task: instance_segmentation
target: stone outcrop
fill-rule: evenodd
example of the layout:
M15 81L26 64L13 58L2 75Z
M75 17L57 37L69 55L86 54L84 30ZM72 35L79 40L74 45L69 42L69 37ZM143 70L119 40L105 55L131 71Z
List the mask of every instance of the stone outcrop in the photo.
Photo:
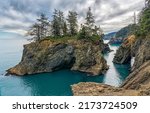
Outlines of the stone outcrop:
M122 85L121 87L127 89L137 89L135 90L141 89L139 88L143 85L147 85L146 84L150 83L150 60L146 62L138 68L136 69L130 74Z
M99 45L97 46L90 43L88 43L84 41L85 42L78 42L80 43L79 45L81 46L74 46L76 47L75 52L75 63L74 63L72 68L70 69L73 70L83 72L85 72L93 75L97 75L105 71L108 67L106 63L106 61L103 57L100 51Z
M138 95L138 91L132 90L125 90L122 88L118 88L104 84L95 83L89 82L85 83L87 82L82 82L84 83L80 83L73 85L72 86L72 91L75 97L76 96L133 96Z
M117 51L113 60L113 62L119 64L123 64L127 63L131 60L132 54L131 56L132 52L131 54L131 49L135 41L135 36L133 35L131 36L130 36L126 39L125 39L123 43L119 48Z
M45 42L40 42L42 43L35 43L29 44L24 46L23 56L21 62L16 66L8 70L8 71L10 74L21 75L32 74L46 72L51 72L62 68L66 68L70 66L74 59L74 54L73 56L74 51L74 47L70 46L72 45L63 44L57 43L59 44L52 44L52 45Z
M134 44L133 45L131 49L132 57L135 57L138 51L140 46L142 45L143 39L141 38L137 38L139 39L136 39Z
M132 68L132 71L138 68L144 63L149 60L150 60L150 38L145 38L144 40L143 38L141 42L140 40L142 39L137 39L139 40L139 44L138 42L139 46L140 47L136 47L134 50L135 52L136 50L135 56L135 60L134 64ZM136 46L137 46L137 44L135 44Z
M109 42L109 44L122 44L124 39L122 38L117 38L113 37L115 38L111 38Z
M72 91L75 96L140 96L144 95L145 96L150 95L150 61L149 61L145 63L140 67L140 68L131 73L124 83L123 83L121 87L115 87L104 84L94 83L89 82L85 83L80 83L72 85Z
M135 51L139 51L134 53L135 55L135 62L133 66L133 68L134 68L130 74L126 79L123 84L119 87L115 87L103 84L93 83L77 83L79 84L72 85L72 90L74 95L79 96L87 96L85 95L92 96L108 96L106 95L115 96L136 96L134 95L139 96L143 95L145 96L150 95L150 38L147 38L143 39L137 39L133 48L134 48ZM136 45L139 44L139 46Z
M71 68L69 69L74 70L89 73L92 75L98 75L104 72L108 67L105 60L101 54L102 51L99 46L94 44L90 41L82 40L69 40L65 42L54 41L48 40L44 40L40 42L34 42L30 44L25 45L24 47L22 59L20 63L7 71L9 74L20 75L24 75L40 73L50 72L66 68Z

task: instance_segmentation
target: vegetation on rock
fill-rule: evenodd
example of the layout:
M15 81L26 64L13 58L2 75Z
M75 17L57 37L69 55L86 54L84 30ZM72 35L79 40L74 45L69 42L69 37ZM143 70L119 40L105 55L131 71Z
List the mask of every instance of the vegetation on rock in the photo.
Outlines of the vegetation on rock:
M69 11L68 13L68 17L66 19L64 16L63 12L55 9L52 17L53 19L52 21L48 21L50 20L43 14L42 13L40 18L39 18L35 24L33 24L31 28L28 32L29 35L33 37L32 40L37 41L44 40L42 39L55 38L61 38L61 39L65 37L76 37L79 39L89 39L95 41L95 40L97 41L103 36L103 32L99 26L98 28L95 24L95 22L94 17L92 13L91 8L89 8L87 12L87 15L85 19L85 24L81 24L81 26L78 26L78 21L77 12L73 11Z
M119 64L127 63L130 59L131 61L131 57L135 57L135 61L132 68L132 72L130 74L124 82L120 87L114 87L103 84L93 83L80 83L72 85L72 90L74 95L79 96L85 96L90 95L99 96L103 95L104 96L109 95L114 96L112 95L127 96L133 96L150 95L150 0L146 0L146 6L142 11L140 15L139 23L135 26L135 29L133 26L128 26L129 28L131 27L132 28L133 27L133 29L128 31L126 28L121 31L126 31L120 34L125 34L128 32L130 34L136 34L136 36L134 35L129 36L127 39L125 39L123 43L118 50L114 58L114 62L117 63L121 63ZM139 37L141 38L136 38Z
M150 35L150 0L146 0L145 4L146 6L145 7L140 14L139 19L140 17L139 22L138 26L139 24L139 28L136 34L138 35L136 36L145 36Z

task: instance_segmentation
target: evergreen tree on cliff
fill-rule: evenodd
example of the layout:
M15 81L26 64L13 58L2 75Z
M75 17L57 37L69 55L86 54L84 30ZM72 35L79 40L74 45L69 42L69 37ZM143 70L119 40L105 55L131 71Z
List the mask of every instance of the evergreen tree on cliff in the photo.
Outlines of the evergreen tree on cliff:
M30 40L38 41L46 37L47 35L49 24L48 18L43 14L41 14L39 19L37 19L37 22L31 26L30 30L28 31L28 35L32 36L33 38Z
M150 0L146 0L146 6L142 11L140 15L139 24L140 28L140 32L139 30L138 34L143 36L150 35Z
M49 23L48 19L45 14L41 14L39 19L37 19L38 21L39 27L40 25L40 39L45 38L47 35Z
M63 35L66 36L68 31L67 25L66 21L64 21L63 26Z
M68 21L69 34L72 35L70 36L76 35L78 30L77 31L78 27L77 14L77 13L73 11L69 11L67 22Z
M58 15L58 20L60 32L61 37L63 34L64 36L64 27L67 27L65 25L65 21L63 12L59 10Z
M36 23L34 24L33 24L27 34L28 36L29 34L32 38L29 40L39 41L41 36L40 35L40 26Z
M90 36L92 36L93 32L94 24L95 22L94 17L91 11L91 10L90 6L87 12L86 19L85 17L86 22L85 25L87 32L89 35Z
M98 28L95 24L95 20L93 15L91 11L91 8L89 7L87 12L85 20L86 20L85 24L83 26L81 23L81 27L78 37L80 39L84 39L82 38L87 39L96 40L94 39L99 40L100 38L101 36L102 38L103 32L100 26Z
M51 23L52 31L53 36L60 36L61 34L60 30L60 26L59 23L60 25L58 14L58 10L55 9L53 16L53 19Z
M67 33L67 26L65 21L63 12L59 10L59 11L55 9L53 16L53 19L51 25L52 23L51 27L52 25L52 33L54 37L56 37L64 35Z

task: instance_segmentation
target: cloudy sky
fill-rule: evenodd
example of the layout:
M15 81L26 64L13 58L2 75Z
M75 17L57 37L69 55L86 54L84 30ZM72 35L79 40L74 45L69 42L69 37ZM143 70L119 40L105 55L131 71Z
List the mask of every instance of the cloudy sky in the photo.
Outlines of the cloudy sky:
M63 11L66 16L69 10L74 10L78 12L78 15L79 23L84 22L84 20L88 7L91 7L94 15L95 16L96 24L101 26L104 32L106 33L119 30L121 28L131 23L133 23L133 18L134 12L138 13L144 6L144 0L0 0L0 32L10 32L19 34L24 35L26 31L31 25L31 24L35 22L37 17L42 13L43 13L47 14L50 18L55 8Z

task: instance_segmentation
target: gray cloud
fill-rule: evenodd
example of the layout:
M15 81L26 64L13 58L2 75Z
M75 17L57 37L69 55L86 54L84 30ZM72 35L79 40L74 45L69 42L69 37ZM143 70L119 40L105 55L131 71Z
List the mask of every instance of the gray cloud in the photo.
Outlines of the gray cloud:
M142 5L143 1L139 1L138 3L131 5L131 6L124 9L121 9L119 6L119 4L115 3L112 5L112 8L115 9L112 13L110 13L107 15L102 17L98 20L96 21L99 22L104 22L104 20L109 20L118 16L121 16L127 14L127 13L141 10L142 6L143 8L143 3ZM132 16L131 14L130 16Z
M36 21L36 19L39 15L42 12L46 14L50 17L55 9L58 9L63 11L66 16L69 10L74 10L78 12L78 17L80 21L80 23L84 21L85 15L88 8L88 7L92 7L93 12L95 16L96 22L99 25L103 28L105 32L109 32L120 29L122 27L126 25L122 24L121 26L121 20L124 21L126 17L127 18L131 17L133 12L136 11L140 11L144 5L144 0L135 0L137 1L129 0L1 0L0 3L0 29L8 31L17 32L22 33L19 31L24 31L28 29L31 24ZM129 25L130 22L125 23ZM119 25L116 21L120 22Z

